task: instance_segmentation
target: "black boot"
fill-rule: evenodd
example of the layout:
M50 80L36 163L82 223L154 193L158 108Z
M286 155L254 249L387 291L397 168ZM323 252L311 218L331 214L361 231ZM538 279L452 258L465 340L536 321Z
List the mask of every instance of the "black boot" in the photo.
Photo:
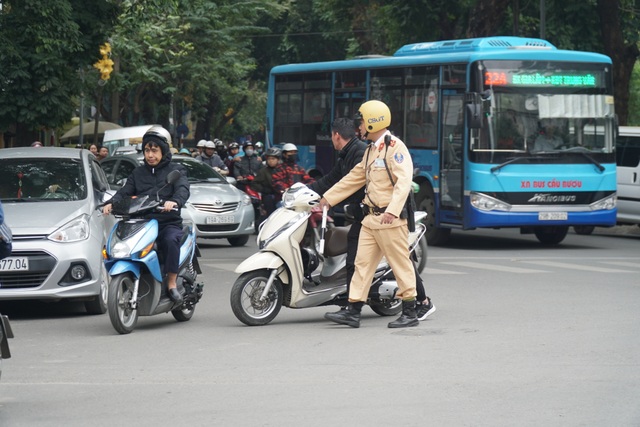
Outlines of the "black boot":
M350 303L347 308L341 308L339 311L331 313L326 313L324 317L328 320L341 324L347 325L354 328L359 328L360 324L360 319L361 311L363 303L359 302L357 303Z
M416 313L416 300L414 299L410 301L402 301L402 315L396 320L389 323L388 326L390 328L400 328L417 326L419 323Z

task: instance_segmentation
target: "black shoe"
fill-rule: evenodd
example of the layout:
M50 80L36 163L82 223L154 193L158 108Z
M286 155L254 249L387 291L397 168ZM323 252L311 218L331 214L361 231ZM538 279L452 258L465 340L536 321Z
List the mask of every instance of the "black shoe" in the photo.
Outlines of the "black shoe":
M341 324L347 325L354 328L359 328L360 324L360 311L357 310L350 306L348 307L342 307L339 311L325 314L325 319Z
M410 301L402 301L402 315L396 320L389 323L388 326L390 328L400 328L417 326L419 323L416 313L416 303L415 299Z
M436 308L433 304L430 298L428 298L428 304L421 303L417 303L416 306L416 314L417 318L421 321L424 320L430 315L436 311Z
M180 293L177 289L178 288L170 288L168 291L168 295L171 300L180 305L183 301L182 295Z

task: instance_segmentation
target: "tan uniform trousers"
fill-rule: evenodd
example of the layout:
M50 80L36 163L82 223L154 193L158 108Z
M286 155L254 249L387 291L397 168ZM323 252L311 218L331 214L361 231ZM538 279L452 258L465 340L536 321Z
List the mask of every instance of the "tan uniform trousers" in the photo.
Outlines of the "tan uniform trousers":
M376 268L384 255L393 269L399 288L397 297L407 300L416 297L416 287L415 270L409 255L408 242L408 230L406 225L377 229L369 228L363 225L359 237L357 253L355 261L355 271L350 285L349 302L366 301Z

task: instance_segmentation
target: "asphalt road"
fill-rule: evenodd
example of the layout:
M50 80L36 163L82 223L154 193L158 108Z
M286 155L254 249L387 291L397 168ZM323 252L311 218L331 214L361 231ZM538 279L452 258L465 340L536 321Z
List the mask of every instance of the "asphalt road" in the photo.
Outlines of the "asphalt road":
M365 308L360 330L332 324L322 319L326 308L293 310L284 308L271 325L247 328L234 317L229 304L229 290L236 277L232 269L255 250L254 239L244 248L232 248L224 241L202 241L205 293L191 322L178 323L169 315L141 318L134 333L122 337L112 329L108 316L86 316L80 304L1 303L0 310L10 315L16 337L10 342L13 358L4 361L0 390L0 426L326 426L337 425L406 426L640 426L640 228L599 229L590 237L571 233L560 247L543 248L534 237L507 230L455 233L448 248L429 248L429 260L423 276L438 311L415 328L396 330L386 328L388 320Z

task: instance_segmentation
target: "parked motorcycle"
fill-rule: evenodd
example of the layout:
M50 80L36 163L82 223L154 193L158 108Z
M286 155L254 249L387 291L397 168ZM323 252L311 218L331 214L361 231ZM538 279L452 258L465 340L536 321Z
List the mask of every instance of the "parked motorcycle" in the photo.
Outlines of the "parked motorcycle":
M240 321L249 326L266 325L276 317L283 305L292 308L302 308L332 305L344 305L348 298L346 290L346 266L348 226L326 228L326 209L323 213L321 228L311 227L312 208L320 202L320 196L300 182L290 187L283 195L283 206L279 208L261 225L257 240L259 251L241 263L234 271L240 275L232 287L230 301L233 312ZM395 297L398 287L388 263L383 259L376 270L367 302L374 312L385 317L398 314L401 309L401 301ZM416 247L420 247L420 256L426 258L426 245L421 245L426 228L421 222L427 215L423 212L416 212L416 231L409 234L410 251L414 254ZM413 261L421 265L421 258Z
M163 282L161 264L155 245L159 229L157 220L142 218L145 214L155 210L162 210L163 203L156 197L142 196L125 199L113 205L112 212L119 219L112 230L104 250L105 264L111 277L107 302L110 319L113 326L119 334L129 334L135 327L139 316L149 316L170 312L177 321L187 321L192 318L196 305L203 293L203 285L197 282L197 276L201 271L197 260L198 252L196 241L195 226L185 222L181 244L177 287L184 300L177 304L169 298L166 286ZM168 183L174 182L179 176L180 172L172 171L167 178Z

